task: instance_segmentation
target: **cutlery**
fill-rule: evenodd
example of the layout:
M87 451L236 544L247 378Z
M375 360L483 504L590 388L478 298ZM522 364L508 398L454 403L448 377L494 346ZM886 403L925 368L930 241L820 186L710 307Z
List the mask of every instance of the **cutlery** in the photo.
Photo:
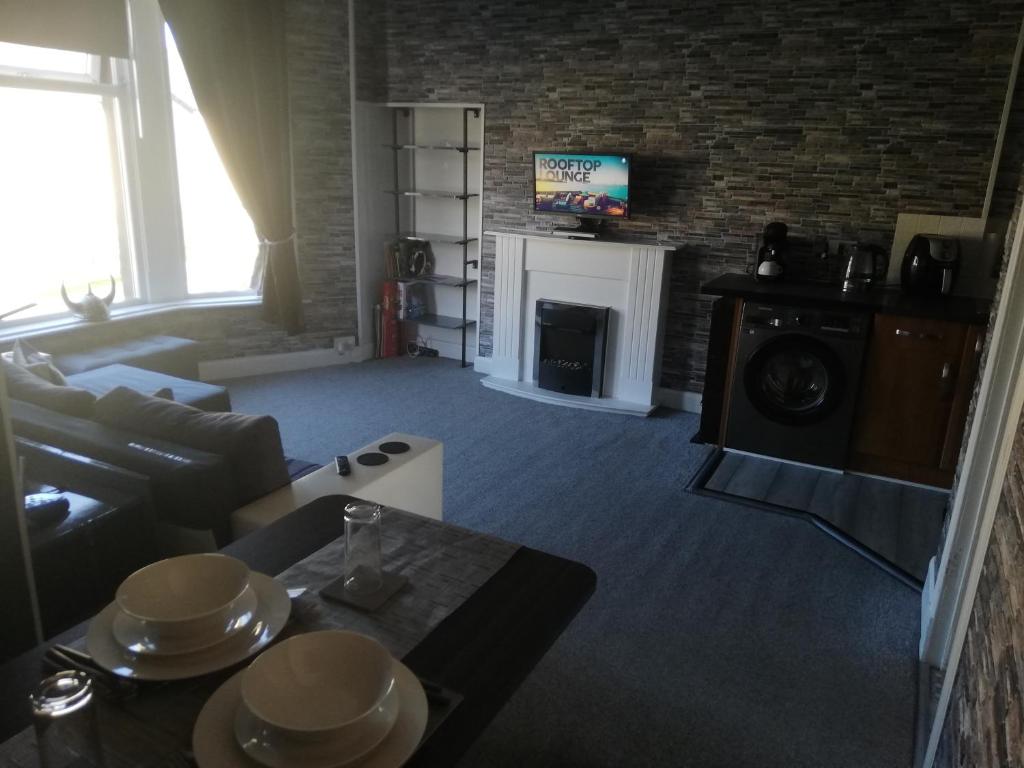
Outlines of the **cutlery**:
M47 660L66 669L77 669L85 672L110 692L124 698L132 697L138 693L138 683L131 680L112 673L98 665L89 654L66 645L56 644L47 650L46 655Z
M423 677L417 677L423 688L428 702L441 706L446 706L450 704L452 700L445 688Z

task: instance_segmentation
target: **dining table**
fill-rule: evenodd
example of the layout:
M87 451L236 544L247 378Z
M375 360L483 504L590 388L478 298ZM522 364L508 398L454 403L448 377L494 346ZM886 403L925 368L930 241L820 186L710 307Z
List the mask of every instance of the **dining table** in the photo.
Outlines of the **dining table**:
M478 572L479 581L440 615L415 642L391 644L404 650L399 660L428 686L445 692L443 711L433 712L425 734L406 766L454 765L483 731L585 605L596 588L596 573L584 564L528 547L394 510L384 523L412 539L400 543L406 552L439 541L450 542L442 581L457 581L461 570ZM132 730L132 760L135 764L187 768L195 764L191 751L192 728L207 697L248 662L190 680L162 684L142 683L128 714L118 709L118 731ZM345 495L329 495L315 500L274 522L230 544L220 551L244 561L251 570L286 580L303 574L302 566L344 541L346 505L361 501ZM81 646L90 622L84 622L0 666L0 768L30 768L37 765L28 695L45 675L43 664L47 649L55 642ZM466 542L479 542L489 552L495 568L481 571ZM357 617L355 629L371 634L373 615L338 614L342 626L346 616ZM293 610L293 617L282 636L305 632L301 610ZM420 594L432 589L430 579L425 577ZM139 763L139 743L144 744L145 758Z

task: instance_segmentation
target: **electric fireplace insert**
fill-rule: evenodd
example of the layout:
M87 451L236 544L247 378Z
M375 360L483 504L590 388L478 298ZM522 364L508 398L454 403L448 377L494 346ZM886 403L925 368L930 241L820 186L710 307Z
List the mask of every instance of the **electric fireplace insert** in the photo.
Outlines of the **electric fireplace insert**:
M536 304L535 337L535 372L538 386L542 389L568 394L602 398L609 314L610 308L545 300L538 300Z

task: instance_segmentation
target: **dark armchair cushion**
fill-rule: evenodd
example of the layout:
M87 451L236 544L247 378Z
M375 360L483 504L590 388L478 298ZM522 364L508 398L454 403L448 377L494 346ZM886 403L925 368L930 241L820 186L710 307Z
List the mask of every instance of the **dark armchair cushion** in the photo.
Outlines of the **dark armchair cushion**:
M71 416L89 419L93 414L93 410L96 399L94 395L87 391L73 386L62 386L51 383L27 369L5 360L0 359L0 366L6 379L9 397L27 402Z
M176 402L141 394L125 387L116 387L96 401L96 419L108 425L166 440L223 456L230 467L241 506L289 483L288 467L283 452L278 424L272 417L227 413L208 412Z

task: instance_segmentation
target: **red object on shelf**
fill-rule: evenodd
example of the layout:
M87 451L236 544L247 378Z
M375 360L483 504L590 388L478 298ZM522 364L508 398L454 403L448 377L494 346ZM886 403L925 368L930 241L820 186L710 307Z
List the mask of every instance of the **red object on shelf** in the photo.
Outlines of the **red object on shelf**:
M384 281L382 290L381 313L381 346L380 357L398 356L400 349L400 327L398 319L398 283L391 281Z

